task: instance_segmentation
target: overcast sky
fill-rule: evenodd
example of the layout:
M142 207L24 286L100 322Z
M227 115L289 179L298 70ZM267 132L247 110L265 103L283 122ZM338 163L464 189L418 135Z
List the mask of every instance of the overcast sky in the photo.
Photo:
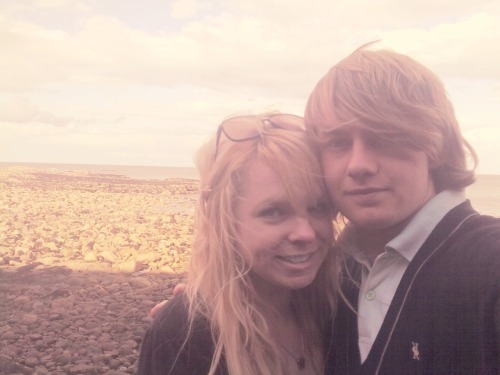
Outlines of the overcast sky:
M135 165L192 166L194 152L215 130L221 119L233 114L258 113L275 109L302 115L309 92L330 67L363 43L380 39L379 45L407 54L433 69L444 81L465 135L477 150L480 157L479 173L500 174L500 0L236 0L0 0L0 161Z

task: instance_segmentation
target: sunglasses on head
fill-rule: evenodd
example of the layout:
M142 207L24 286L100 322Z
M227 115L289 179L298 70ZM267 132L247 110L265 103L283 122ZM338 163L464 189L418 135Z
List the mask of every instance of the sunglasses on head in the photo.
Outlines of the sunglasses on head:
M217 157L219 145L222 134L224 134L231 142L242 142L255 139L262 136L262 132L268 127L296 131L304 131L304 121L302 117L290 114L272 114L265 117L254 116L250 115L246 116L238 116L230 118L224 121L219 125L216 136L216 146L214 158Z

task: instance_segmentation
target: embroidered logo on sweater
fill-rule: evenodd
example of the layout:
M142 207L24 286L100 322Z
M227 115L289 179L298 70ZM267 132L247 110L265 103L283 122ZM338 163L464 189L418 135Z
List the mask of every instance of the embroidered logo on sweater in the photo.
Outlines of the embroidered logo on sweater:
M412 350L411 348L413 355L413 359L416 360L420 360L420 356L419 347L418 349L419 344L415 342L412 342Z

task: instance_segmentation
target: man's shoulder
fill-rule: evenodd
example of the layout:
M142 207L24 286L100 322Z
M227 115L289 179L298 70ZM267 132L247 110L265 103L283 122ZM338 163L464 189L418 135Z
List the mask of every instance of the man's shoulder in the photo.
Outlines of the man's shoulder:
M445 232L449 230L456 235L461 235L467 238L487 238L500 241L500 218L482 214L473 209L469 201L467 201L462 204L452 209L434 229L434 231L441 231Z
M500 218L483 215L479 215L473 222L468 233L464 233L464 237L476 253L479 261L486 260L494 267L500 267ZM500 276L500 271L496 273Z
M474 240L494 244L500 244L500 218L495 217L481 214L477 214L472 216L464 223L462 232L464 236L470 240Z
M427 238L414 258L410 267L419 268L423 264L427 264L431 267L445 268L452 272L463 272L464 268L471 272L483 273L487 275L500 275L495 269L500 269L500 219L495 217L481 214L474 210L468 201L454 208L440 221Z
M457 262L461 261L471 267L474 265L480 265L486 269L495 269L500 267L500 218L479 214L477 212L468 216L464 219L462 224L456 227L448 233L448 237L443 241L445 253L455 258Z

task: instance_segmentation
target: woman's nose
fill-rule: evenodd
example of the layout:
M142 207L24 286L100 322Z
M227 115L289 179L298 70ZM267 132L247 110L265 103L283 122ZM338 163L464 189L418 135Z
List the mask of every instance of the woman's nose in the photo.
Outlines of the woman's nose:
M310 218L303 216L297 216L294 220L293 227L289 237L291 241L313 241L316 237L316 232L314 228L311 224Z

